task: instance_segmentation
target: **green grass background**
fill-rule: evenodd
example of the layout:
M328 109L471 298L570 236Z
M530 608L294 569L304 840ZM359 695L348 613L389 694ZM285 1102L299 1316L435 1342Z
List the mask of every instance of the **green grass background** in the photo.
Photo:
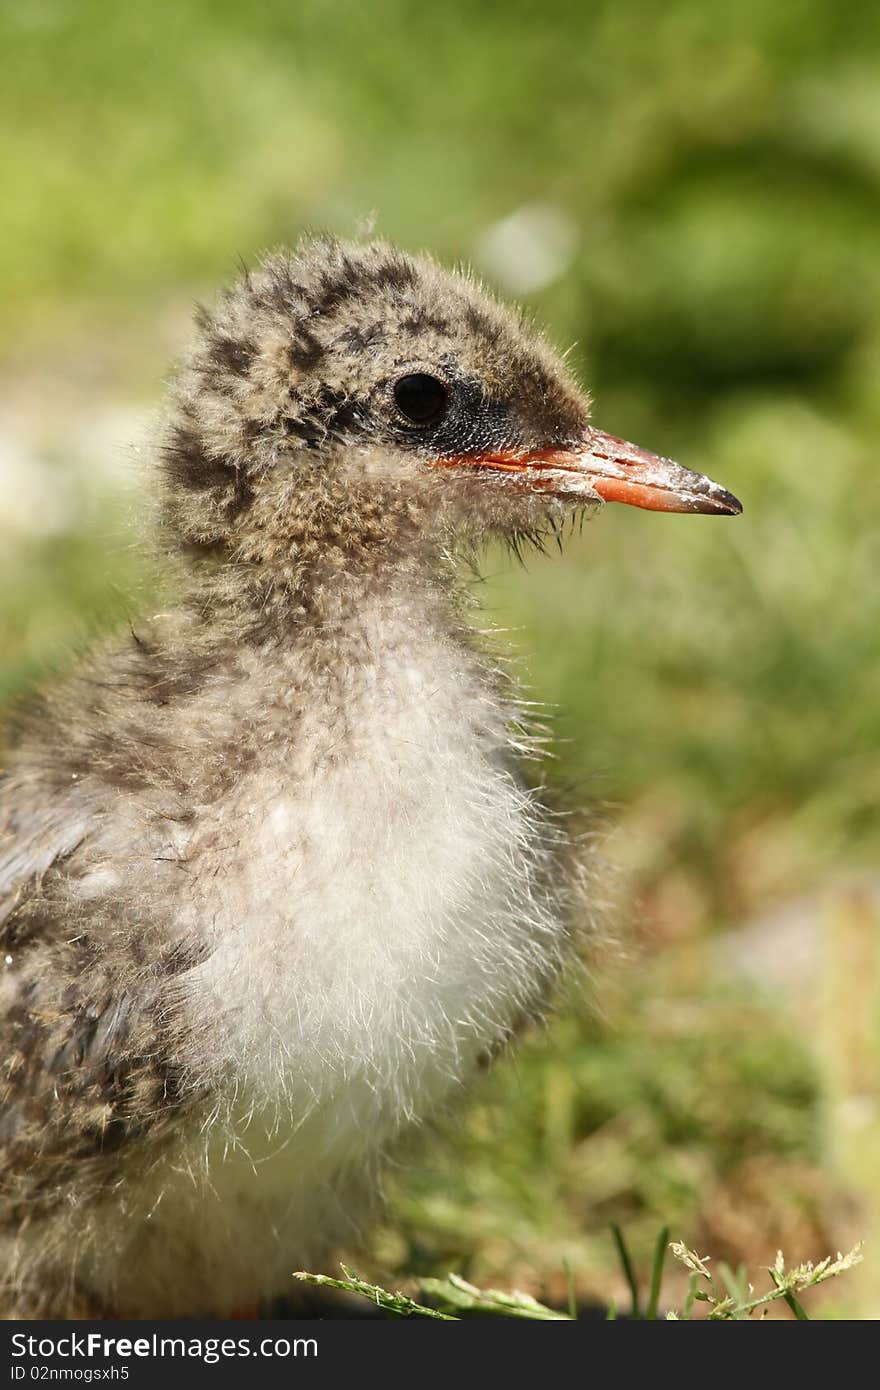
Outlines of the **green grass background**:
M880 860L880 545L877 443L880 415L880 7L820 0L706 6L695 0L609 0L605 3L355 0L160 0L141 6L94 0L0 3L0 273L4 323L0 356L22 469L38 465L77 501L50 535L4 522L22 474L0 469L0 696L12 697L86 634L118 618L130 586L149 594L129 533L138 498L105 470L106 442L65 447L65 430L108 403L146 407L159 397L166 357L183 344L189 304L234 272L236 260L315 226L350 233L372 214L382 234L453 260L471 258L490 226L531 203L552 206L577 232L565 271L528 300L593 390L599 424L712 474L744 500L740 521L656 516L610 507L555 559L534 559L526 574L490 555L485 600L519 651L536 697L559 705L560 754L552 772L619 827L610 840L629 958L599 965L589 991L576 984L566 1013L482 1088L465 1117L392 1180L393 1216L374 1243L370 1271L392 1276L450 1268L564 1298L566 1257L585 1297L621 1293L606 1225L620 1220L643 1259L659 1226L729 1260L769 1263L780 1240L795 1260L875 1229L878 1113L878 864ZM804 938L819 924L807 977L747 976L748 934L787 912ZM869 1261L829 1305L868 1317L880 1314L880 1279Z

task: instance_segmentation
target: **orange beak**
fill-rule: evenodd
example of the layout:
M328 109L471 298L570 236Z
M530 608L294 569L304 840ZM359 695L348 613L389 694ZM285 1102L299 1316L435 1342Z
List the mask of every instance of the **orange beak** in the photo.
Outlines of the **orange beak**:
M646 509L669 512L736 515L743 511L739 500L709 478L598 429L589 428L582 448L552 448L521 453L513 451L460 456L437 460L437 466L468 466L515 475L525 488L556 496L620 502Z

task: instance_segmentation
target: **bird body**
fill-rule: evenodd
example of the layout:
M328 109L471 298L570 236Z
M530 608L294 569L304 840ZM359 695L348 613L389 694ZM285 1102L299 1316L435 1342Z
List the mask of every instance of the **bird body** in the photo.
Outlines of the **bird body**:
M66 682L49 690L26 723L0 789L0 1044L0 1255L7 1270L6 1316L69 1316L84 1308L124 1317L222 1312L284 1289L291 1270L354 1238L377 1193L382 1158L405 1128L437 1112L544 1002L566 958L583 901L575 846L519 770L530 741L513 686L471 630L471 603L452 554L488 534L527 534L598 498L583 467L570 462L587 437L601 469L635 467L638 487L652 487L653 455L616 466L561 364L475 286L379 243L353 247L327 241L272 258L202 318L199 337L176 383L164 443L164 528L186 571L174 608L101 647ZM696 475L669 471L689 510L733 510L732 498Z

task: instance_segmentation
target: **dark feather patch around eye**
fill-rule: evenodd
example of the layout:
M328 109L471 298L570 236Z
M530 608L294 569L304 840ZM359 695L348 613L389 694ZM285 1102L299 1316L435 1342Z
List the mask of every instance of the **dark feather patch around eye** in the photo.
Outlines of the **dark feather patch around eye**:
M449 388L441 381L427 373L416 373L399 378L394 387L394 399L398 410L411 423L421 426L435 425L446 415L449 398Z

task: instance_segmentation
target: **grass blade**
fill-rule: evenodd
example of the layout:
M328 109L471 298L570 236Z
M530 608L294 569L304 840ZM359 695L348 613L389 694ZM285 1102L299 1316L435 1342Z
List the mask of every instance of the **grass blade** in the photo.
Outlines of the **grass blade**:
M568 1315L541 1304L530 1295L515 1291L510 1293L493 1289L480 1289L452 1272L443 1279L426 1277L419 1280L419 1289L435 1302L446 1315L456 1318L489 1315L536 1320L568 1320Z
M693 1306L698 1289L698 1280L699 1276L695 1273L690 1273L688 1283L688 1292L685 1301L683 1315L684 1319L691 1319Z
M655 1320L657 1316L664 1262L669 1239L669 1228L665 1225L659 1234L655 1250L648 1303L645 1315L646 1319Z
M320 1287L328 1287L360 1295L393 1317L412 1317L445 1320L455 1320L455 1316L419 1304L398 1292L390 1292L361 1280L342 1265L344 1277L340 1279L329 1276L302 1271L295 1272L292 1278Z
M632 1303L632 1315L634 1319L641 1319L641 1314L639 1304L638 1289L630 1256L621 1229L617 1223L613 1223L611 1227L626 1280L629 1287Z
M785 1301L798 1320L810 1320L809 1315L793 1294L789 1292L784 1295Z

